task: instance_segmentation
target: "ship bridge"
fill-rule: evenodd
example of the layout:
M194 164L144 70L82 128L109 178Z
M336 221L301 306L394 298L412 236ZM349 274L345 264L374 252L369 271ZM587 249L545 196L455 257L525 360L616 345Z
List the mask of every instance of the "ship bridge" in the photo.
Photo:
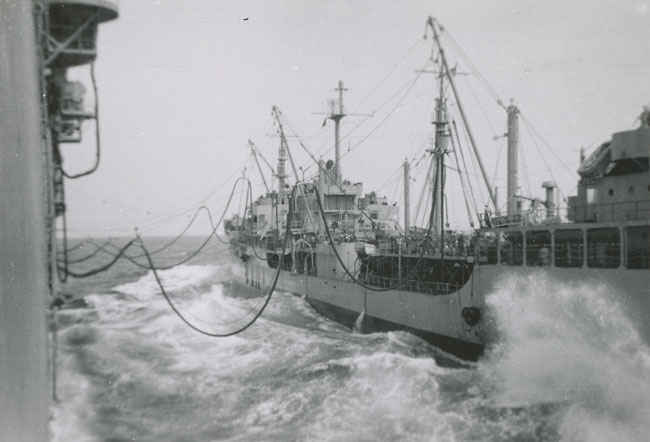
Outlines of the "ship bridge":
M577 195L569 198L568 220L575 222L588 222L621 221L650 219L650 174L649 169L650 147L650 108L646 107L640 116L641 124L637 129L615 133L610 141L604 143L587 158L582 161L578 171L580 178Z

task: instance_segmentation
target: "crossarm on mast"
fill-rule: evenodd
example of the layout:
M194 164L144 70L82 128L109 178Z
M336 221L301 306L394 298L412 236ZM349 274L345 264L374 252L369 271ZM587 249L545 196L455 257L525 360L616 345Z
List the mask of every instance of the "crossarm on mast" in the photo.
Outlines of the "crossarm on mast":
M440 41L435 19L430 16L427 20L426 25L432 29L434 40L438 46L442 64L446 75L448 79L453 93L465 128L480 169L482 177L487 188L490 198L490 199L496 211L498 209L495 193L490 183L473 135L470 127L459 96L457 90L454 79L447 62L443 46Z

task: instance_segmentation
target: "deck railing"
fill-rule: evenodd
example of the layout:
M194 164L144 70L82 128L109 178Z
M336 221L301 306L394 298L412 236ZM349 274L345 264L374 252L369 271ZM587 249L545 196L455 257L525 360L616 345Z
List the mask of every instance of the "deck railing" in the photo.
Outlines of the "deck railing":
M401 290L424 293L435 295L440 295L451 294L462 287L458 285L444 282L433 282L418 280L392 278L375 275L367 275L366 282L371 285L382 288L389 288L393 287L397 290Z
M642 200L638 201L626 201L607 203L590 204L577 206L562 207L555 210L555 215L547 217L546 209L542 207L537 209L525 211L513 216L497 216L489 218L484 216L484 221L493 227L500 227L526 225L534 225L554 223L605 222L612 222L646 220L650 220L650 200Z

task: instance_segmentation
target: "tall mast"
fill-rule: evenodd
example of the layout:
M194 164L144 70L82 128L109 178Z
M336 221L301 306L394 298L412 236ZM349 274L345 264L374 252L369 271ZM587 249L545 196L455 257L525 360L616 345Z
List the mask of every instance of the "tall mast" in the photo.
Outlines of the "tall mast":
M287 153L287 140L283 130L280 130L280 143L278 157L277 173L278 179L278 193L282 193L285 191L287 175L286 171ZM278 111L277 106L272 106L272 113L274 117Z
M251 150L260 175L267 192L270 192L270 189L268 185L261 166L258 158L255 145L252 140L248 139L248 144Z
M483 179L489 194L491 201L496 210L496 196L490 183L472 132L465 114L464 109L456 88L454 80L447 62L444 50L440 42L438 31L433 18L429 17L426 24L432 29L434 40L439 48L439 52L441 59L442 66L448 79L458 107L465 128L480 169L481 173Z
M306 209L307 217L311 225L314 226L314 223L304 190L302 185L299 185L300 179L293 157L290 151L281 117L281 112L277 106L272 106L272 113L275 121L278 127L278 131L281 139L281 143L283 144L291 166L298 192L302 198Z
M519 140L519 110L512 102L507 108L507 158L508 162L507 167L507 215L511 217L518 214L517 198L518 188L518 162Z
M343 92L348 90L344 88L343 82L339 79L338 86L335 90L338 91L338 103L334 103L328 118L334 121L335 125L335 178L337 184L341 184L342 179L340 145L340 122L345 115L343 108Z
M438 178L435 182L433 189L432 223L434 231L439 231L441 238L444 236L444 200L443 196L444 192L444 157L448 150L448 140L449 136L447 114L446 99L444 95L444 71L442 65L438 74L439 84L439 93L436 99L435 116L434 124L436 128L433 153L435 162L436 174Z
M406 158L403 164L404 186L404 231L407 235L409 230L410 224L410 167L409 163Z

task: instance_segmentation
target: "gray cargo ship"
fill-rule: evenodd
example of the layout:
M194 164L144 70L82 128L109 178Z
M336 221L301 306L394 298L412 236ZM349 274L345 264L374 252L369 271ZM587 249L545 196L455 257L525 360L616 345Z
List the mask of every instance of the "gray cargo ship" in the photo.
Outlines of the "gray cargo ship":
M510 275L524 276L542 272L551 279L563 282L590 281L605 284L613 290L646 342L650 342L650 268L649 261L650 203L650 108L642 111L639 128L616 133L586 158L581 154L576 196L570 196L564 208L556 200L557 187L553 181L543 182L546 196L543 201L518 194L519 109L513 104L507 107L507 196L505 212L501 213L454 82L455 69L450 67L439 37L442 27L430 17L426 24L433 34L439 89L435 111L435 137L424 191L428 204L428 223L419 227L410 224L410 162L404 162L404 220L399 225L397 207L374 192L364 194L363 185L342 178L339 133L340 120L345 117L342 82L338 84L339 98L328 116L335 126L335 160L318 161L318 174L309 182L300 181L291 155L279 110L274 107L273 113L280 138L278 162L273 174L277 177L278 189L267 188L266 194L248 202L246 212L227 221L225 229L238 262L237 274L242 282L262 292L272 286L278 272L277 288L303 296L320 313L348 326L367 331L405 330L423 338L444 350L466 360L477 360L493 336L486 311L486 296L500 288ZM451 230L446 222L446 169L456 167L464 188L462 148L456 125L449 117L447 90L452 93L474 160L480 167L490 201L482 213L469 214L476 222L471 231ZM287 161L292 167L295 183L289 186ZM469 213L472 205L464 187L465 204ZM260 151L250 142L256 162Z

